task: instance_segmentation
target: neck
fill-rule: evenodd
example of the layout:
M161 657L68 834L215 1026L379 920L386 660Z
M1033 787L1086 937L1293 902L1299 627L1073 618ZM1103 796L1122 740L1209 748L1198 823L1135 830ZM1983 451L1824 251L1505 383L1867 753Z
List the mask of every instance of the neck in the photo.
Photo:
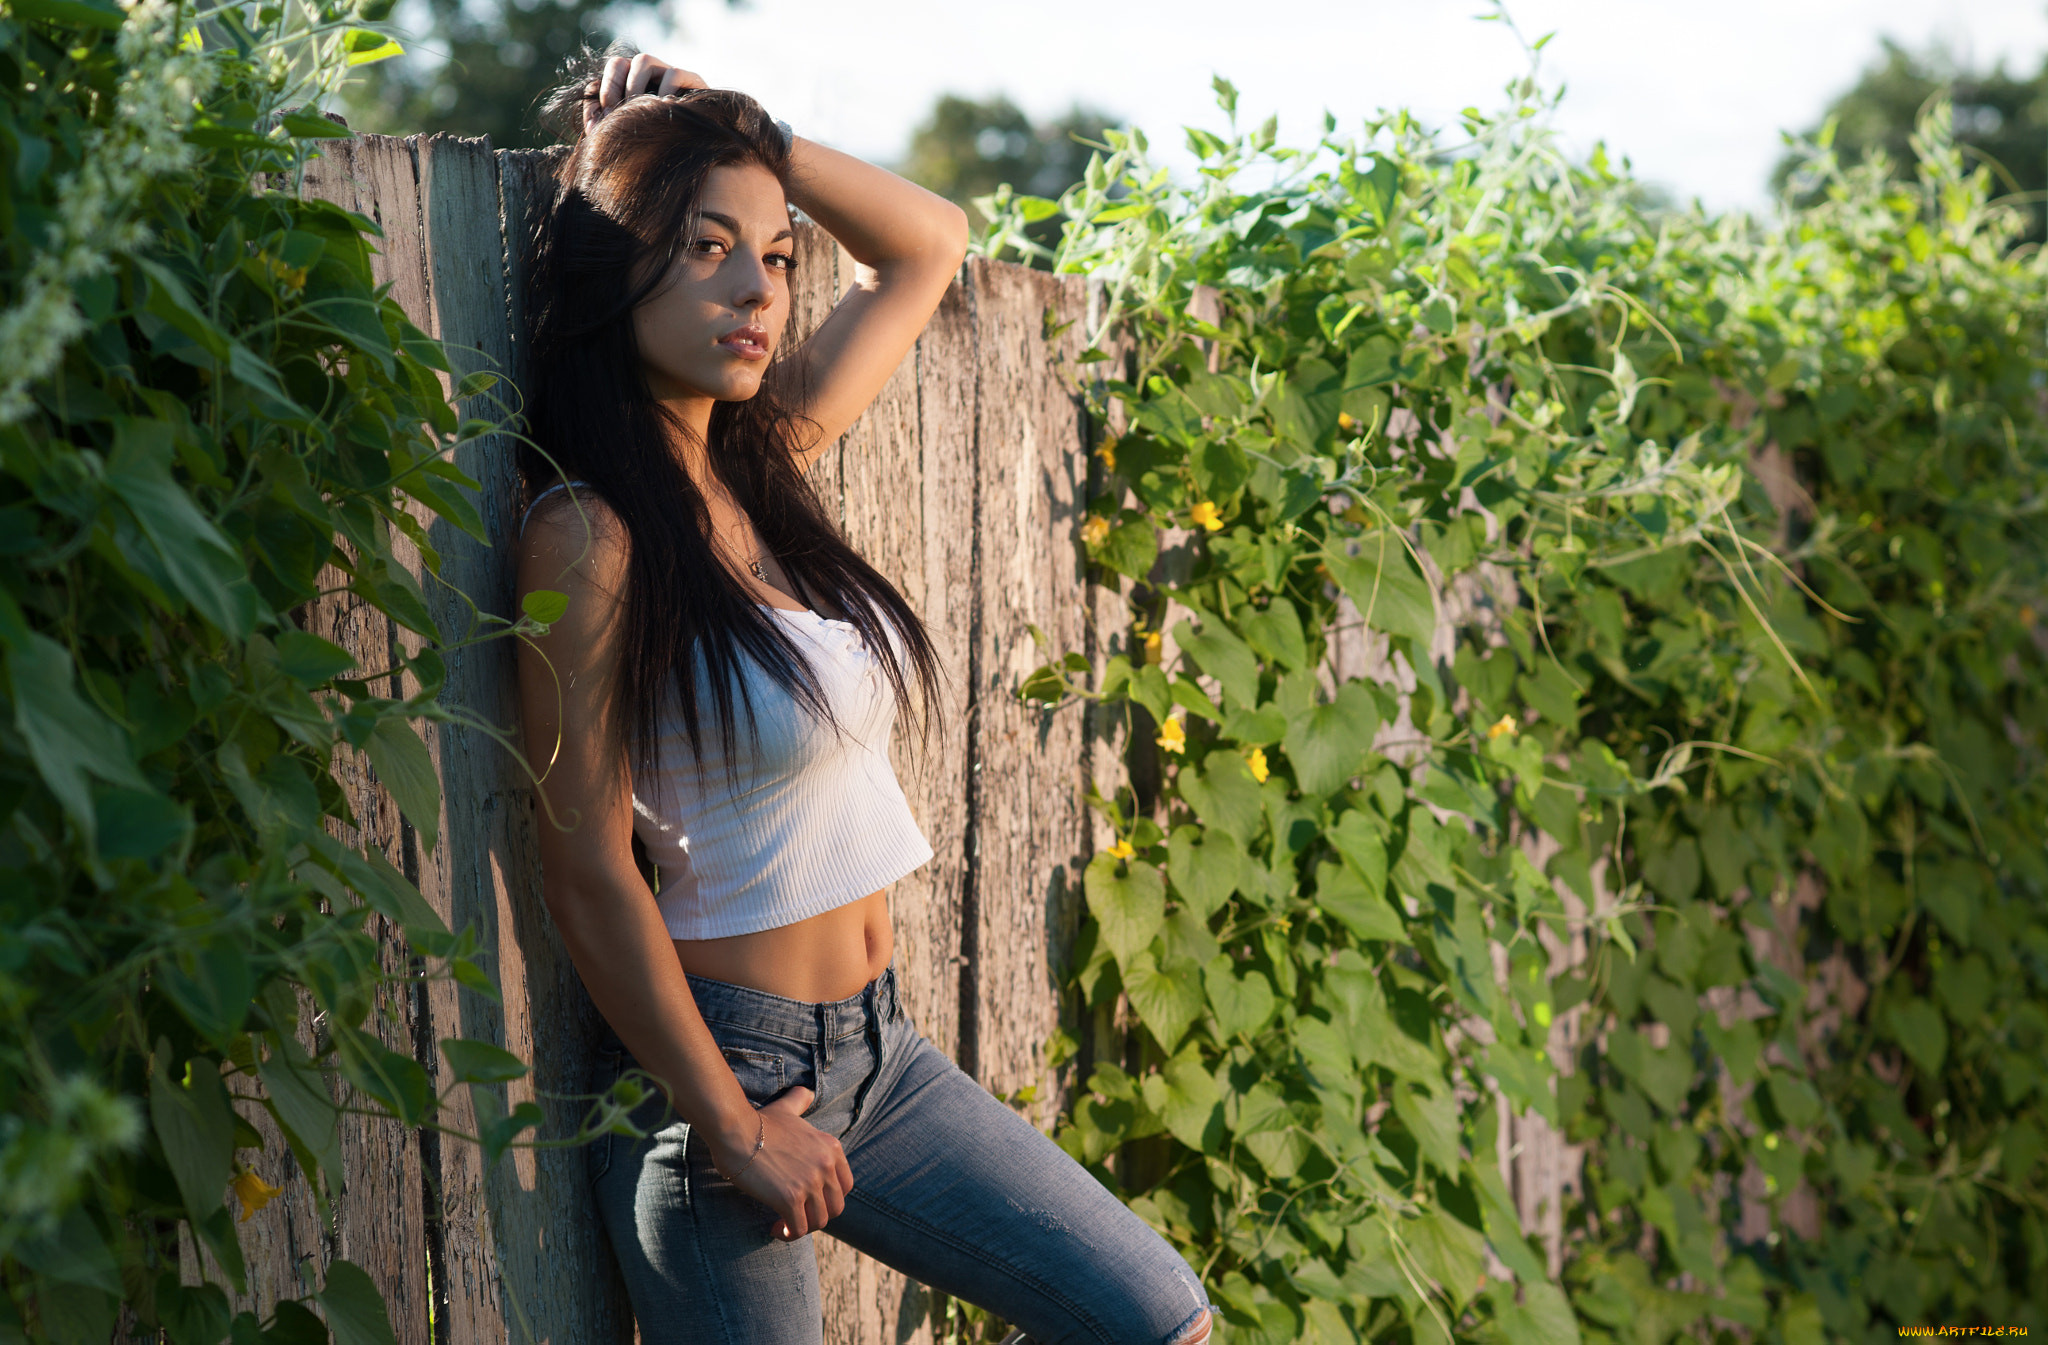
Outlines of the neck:
M713 481L708 459L708 430L714 399L695 393L678 396L661 398L661 405L674 419L681 431L674 436L673 448L685 470L701 490L707 488Z

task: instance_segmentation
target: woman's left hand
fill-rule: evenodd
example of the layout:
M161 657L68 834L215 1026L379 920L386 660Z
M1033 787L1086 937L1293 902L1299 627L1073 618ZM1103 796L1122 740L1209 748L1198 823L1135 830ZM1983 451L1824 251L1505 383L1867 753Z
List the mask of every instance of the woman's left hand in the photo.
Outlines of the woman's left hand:
M608 112L636 93L666 95L685 89L699 89L709 87L701 76L642 52L630 58L614 57L608 59L596 83L596 101L585 104L584 127L586 131Z

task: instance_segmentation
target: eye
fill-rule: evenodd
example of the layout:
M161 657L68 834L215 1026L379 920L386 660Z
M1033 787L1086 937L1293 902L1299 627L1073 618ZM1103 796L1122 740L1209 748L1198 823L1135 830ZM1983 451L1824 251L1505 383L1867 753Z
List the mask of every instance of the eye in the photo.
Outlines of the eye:
M793 254L788 252L776 252L768 255L764 260L770 265L786 272L793 271L796 265L796 260Z
M721 240L709 237L702 237L692 241L688 248L694 254L712 256L722 255L728 249L728 245Z

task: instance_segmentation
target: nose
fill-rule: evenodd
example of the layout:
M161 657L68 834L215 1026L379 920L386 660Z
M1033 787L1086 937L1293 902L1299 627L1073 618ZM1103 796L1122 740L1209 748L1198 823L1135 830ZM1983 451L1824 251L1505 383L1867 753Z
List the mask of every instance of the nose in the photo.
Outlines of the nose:
M748 251L734 254L733 262L737 263L734 277L735 289L731 300L737 309L765 309L775 298L774 278L764 259Z

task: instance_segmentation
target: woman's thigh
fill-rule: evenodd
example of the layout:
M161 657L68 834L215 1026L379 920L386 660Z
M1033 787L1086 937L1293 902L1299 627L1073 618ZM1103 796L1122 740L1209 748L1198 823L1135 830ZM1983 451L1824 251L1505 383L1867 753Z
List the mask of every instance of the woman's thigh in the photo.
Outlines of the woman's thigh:
M856 1185L843 1212L825 1231L928 1286L986 1308L1027 1332L1035 1342L1102 1342L1120 1345L1165 1344L1181 1338L1209 1306L1194 1274L1170 1245L1046 1137L918 1037L900 1073L892 1071L845 1142Z
M593 1158L593 1189L606 1232L621 1269L645 1345L820 1345L822 1334L818 1271L811 1238L787 1244L771 1235L773 1214L718 1174L687 1125L666 1114L666 1102L657 1097L634 1120L650 1132L644 1139L611 1135L598 1142ZM782 1090L777 1068L758 1059L734 1064L756 1105ZM749 1064L760 1077L748 1078Z

